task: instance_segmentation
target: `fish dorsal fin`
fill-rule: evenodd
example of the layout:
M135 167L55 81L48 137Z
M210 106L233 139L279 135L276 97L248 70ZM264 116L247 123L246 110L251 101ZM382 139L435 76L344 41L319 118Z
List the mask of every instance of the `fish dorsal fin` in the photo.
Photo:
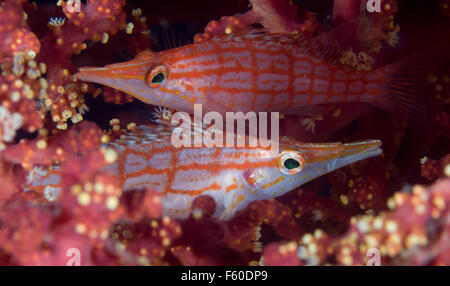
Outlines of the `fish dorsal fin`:
M324 61L330 64L336 65L339 64L339 59L342 57L344 49L337 41L330 40L328 34L322 34L322 35L312 38L306 41L301 45L300 44L298 52L304 53L308 54L316 58Z
M306 40L304 36L298 33L273 33L266 29L262 28L263 29L249 29L241 31L237 33L232 33L224 36L220 36L212 39L218 41L233 41L237 42L242 41L262 41L268 44L279 45L294 44L299 43Z
M127 132L126 134L121 135L121 137L113 142L106 143L112 147L121 147L140 146L149 144L156 143L170 142L170 137L173 129L169 127L171 126L151 124L149 125L141 125L137 126L135 130Z
M182 124L175 125L171 125L170 120L156 119L150 124L137 126L133 131L129 131L125 134L121 135L120 138L112 142L105 144L111 147L120 148L134 146L140 146L157 143L166 143L171 144L172 134L176 129L182 128L190 130L191 136L207 134L208 131L205 126L196 124L189 114L189 121L188 118L183 118Z
M246 134L240 134L236 129L232 132L228 131L225 126L217 126L213 123L207 124L202 119L200 123L195 122L194 117L186 112L180 112L176 114L179 116L176 121L180 120L176 125L172 125L171 120L155 119L154 122L157 123L157 126L164 126L166 130L171 130L168 132L181 131L180 129L188 130L191 135L191 143L194 142L194 138L197 136L204 138L206 137L211 138L215 137L217 134L221 134L224 141L223 141L222 145L225 146L226 142L225 141L227 137L231 134L237 139L238 138L242 139L243 136L246 143L251 138L253 138Z
M217 41L232 41L236 42L247 41L252 41L261 42L266 45L275 46L287 46L295 49L295 52L299 54L306 54L318 59L325 61L331 64L339 64L339 58L343 55L344 48L335 40L333 40L337 34L343 30L339 27L330 32L324 33L318 36L310 38L298 33L273 33L265 29L246 30L241 32L211 39Z
M178 48L187 45L191 43L190 39L186 36L186 34L181 31L176 29L168 28L163 31L162 36L162 45L164 46L165 50Z
M213 125L207 125L202 122L200 123L196 123L194 117L187 113L178 113L178 116L181 116L182 121L183 122L177 125L172 125L172 117L174 113L174 110L169 109L165 107L155 107L153 115L153 122L159 125L163 125L169 128L173 131L174 128L183 128L188 129L189 127L193 135L203 134L207 134L211 135L212 132L210 128ZM186 124L190 121L190 125Z

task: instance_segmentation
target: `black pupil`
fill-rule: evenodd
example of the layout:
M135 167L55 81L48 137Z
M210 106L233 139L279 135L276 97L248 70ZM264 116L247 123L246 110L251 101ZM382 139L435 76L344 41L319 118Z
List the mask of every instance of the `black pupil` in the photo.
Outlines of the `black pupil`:
M284 161L284 167L289 170L297 168L301 165L300 164L297 160L290 158L288 158L288 159Z
M152 83L154 84L158 84L163 82L165 78L164 74L161 72L157 74L152 78Z

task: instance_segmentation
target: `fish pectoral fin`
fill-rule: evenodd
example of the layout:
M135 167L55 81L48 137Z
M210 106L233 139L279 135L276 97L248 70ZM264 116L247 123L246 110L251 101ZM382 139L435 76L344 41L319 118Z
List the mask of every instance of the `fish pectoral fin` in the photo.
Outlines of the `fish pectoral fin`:
M224 116L227 111L231 112L230 108L222 103L220 102L229 102L230 98L225 98L221 95L215 92L206 92L205 97L205 103L207 104L204 104L205 108L204 112L214 111L220 113Z
M229 206L227 207L226 207L224 211L219 218L221 220L226 221L230 220L233 215L233 208Z
M225 208L223 212L219 218L221 219L219 220L226 220L224 221L230 220L233 216L235 212L237 202L239 197L239 193L237 191L233 191L224 201L224 206Z

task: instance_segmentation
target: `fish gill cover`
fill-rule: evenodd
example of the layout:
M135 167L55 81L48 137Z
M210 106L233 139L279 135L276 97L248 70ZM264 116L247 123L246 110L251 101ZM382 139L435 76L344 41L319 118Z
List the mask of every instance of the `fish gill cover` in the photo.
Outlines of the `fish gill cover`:
M417 1L395 0L366 1L354 0L314 1L261 0L239 1L128 1L122 0L48 1L0 0L0 265L66 265L70 263L85 265L366 265L376 253L382 265L450 265L450 105L450 68L449 64L450 0ZM281 166L269 161L258 161L262 154L230 148L209 154L206 148L173 150L169 147L167 123L177 111L192 111L191 104L201 102L211 111L280 111L279 132L288 146L299 148L282 150ZM287 184L288 176L308 169L315 162L323 162L330 172L324 176L304 174L317 179L305 184ZM254 80L266 64L273 76L255 83L247 94L241 90L248 71ZM205 60L202 53L206 49L220 54L221 66L213 73L214 57ZM272 181L265 181L265 169L287 171ZM214 76L221 77L234 87L213 86ZM173 89L177 77L184 79L182 91ZM339 164L336 158L356 155L360 156ZM208 188L194 188L201 180L208 181ZM239 176L228 177L228 170L239 170ZM326 144L330 142L358 142L364 143ZM191 163L181 166L181 159Z

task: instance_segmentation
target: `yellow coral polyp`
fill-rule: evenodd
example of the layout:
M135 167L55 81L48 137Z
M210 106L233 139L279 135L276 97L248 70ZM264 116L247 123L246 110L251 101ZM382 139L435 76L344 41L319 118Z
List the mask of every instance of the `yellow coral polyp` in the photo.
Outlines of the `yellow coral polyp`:
M68 119L72 117L72 111L68 109L64 110L63 110L61 114L64 119Z

